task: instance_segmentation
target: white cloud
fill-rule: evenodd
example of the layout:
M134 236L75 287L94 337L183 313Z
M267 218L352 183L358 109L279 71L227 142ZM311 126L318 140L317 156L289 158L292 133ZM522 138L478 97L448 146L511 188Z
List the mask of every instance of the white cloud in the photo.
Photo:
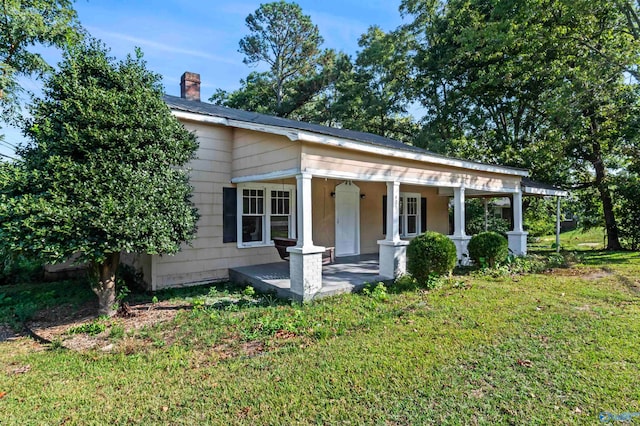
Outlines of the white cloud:
M114 38L132 43L140 47L144 47L157 50L158 51L169 52L211 60L218 62L230 64L236 64L238 61L225 57L211 54L203 51L190 49L171 45L147 39L131 36L127 34L105 31L98 29L92 29L93 34L102 34L101 38Z

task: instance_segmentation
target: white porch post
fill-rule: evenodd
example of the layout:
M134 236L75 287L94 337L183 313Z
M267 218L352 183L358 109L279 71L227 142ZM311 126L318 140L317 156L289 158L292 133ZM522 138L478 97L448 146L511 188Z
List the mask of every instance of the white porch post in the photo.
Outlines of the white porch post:
M400 183L396 181L394 182L387 182L387 230L386 241L399 241L400 239L399 231L400 209Z
M522 192L519 190L513 194L512 201L513 223L513 231L507 232L509 249L511 253L517 256L527 255L527 237L528 233L523 231L522 199Z
M313 247L312 234L312 204L311 191L312 175L305 173L296 176L296 181L297 185L296 189L297 205L297 243L296 247L300 248Z
M556 252L559 253L560 251L560 242L561 220L561 208L560 197L556 195L556 200L557 204L556 209Z
M297 246L286 248L290 255L290 275L291 291L296 299L304 301L311 300L322 287L322 254L326 248L314 246L312 238L312 195L311 188L312 174L303 173L296 176L297 188Z
M409 243L400 239L399 229L400 211L400 182L395 181L391 182L387 182L387 205L386 209L387 213L386 230L387 228L386 239L378 241L379 249L379 275L388 279L393 279L406 272L406 247Z
M465 190L464 185L460 187L454 188L454 236L465 236Z
M469 263L468 250L468 243L471 238L465 234L465 188L462 184L460 187L456 187L453 189L454 193L454 231L453 235L449 236L456 246L457 256L458 260L461 264L466 265Z
M483 197L484 215L484 231L487 232L488 230L488 199L485 197L484 199Z
M513 227L513 231L519 232L523 232L523 228L522 201L522 193L519 191L513 194L513 218L514 222Z

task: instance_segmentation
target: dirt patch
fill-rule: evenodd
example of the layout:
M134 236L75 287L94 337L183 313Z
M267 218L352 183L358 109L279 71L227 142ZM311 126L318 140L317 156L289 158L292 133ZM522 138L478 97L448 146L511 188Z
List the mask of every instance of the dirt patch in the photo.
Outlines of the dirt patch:
M613 274L612 272L605 270L601 270L599 271L595 271L591 273L585 275L581 278L588 280L595 280L599 279L604 278Z
M598 247L602 247L602 243L588 242L586 243L578 243L577 246L587 247L591 247L593 248Z
M265 351L264 343L257 341L249 341L251 342L246 342L241 345L242 352L250 357L255 356Z
M98 306L96 301L90 301L78 307L69 304L65 304L42 310L36 313L25 325L36 337L42 339L45 343L55 340L61 334L65 333L70 327L81 324L90 322L95 319Z
M581 306L577 306L573 309L580 311L588 312L592 311L592 307L590 305L586 304L586 305Z
M614 273L612 271L605 269L595 269L575 268L555 268L548 271L547 273L551 275L562 276L577 277L588 280L595 280L607 277L612 275Z
M640 293L640 279L636 278L630 278L622 275L618 275L619 280L628 288L635 293Z
M35 338L43 343L53 343L72 350L83 351L91 349L100 349L106 352L116 350L118 345L122 345L122 338L115 343L110 337L116 331L122 335L127 335L133 331L146 327L151 327L157 324L173 320L179 311L192 308L189 304L182 302L141 303L130 306L127 315L119 316L106 320L98 320L96 316L97 304L93 301L76 308L70 305L63 305L38 312L26 325ZM70 330L92 324L93 323L104 323L104 330L94 335L83 333L69 333Z

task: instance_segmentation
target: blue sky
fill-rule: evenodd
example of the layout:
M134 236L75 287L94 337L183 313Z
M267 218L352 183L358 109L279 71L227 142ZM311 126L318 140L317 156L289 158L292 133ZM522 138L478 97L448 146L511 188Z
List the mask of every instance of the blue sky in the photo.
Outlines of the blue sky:
M162 75L165 91L172 95L179 95L179 79L184 70L201 73L202 87L202 99L207 100L217 88L232 90L239 87L239 80L253 70L242 63L243 56L237 52L239 40L247 33L245 17L267 1L224 1L216 0L204 1L182 0L143 1L131 0L78 0L75 6L82 24L91 35L104 41L110 48L113 56L121 58L134 51L135 46L142 48L149 69ZM371 25L377 25L386 30L392 30L403 22L398 9L401 0L299 0L298 4L317 26L325 40L323 47L344 51L353 56L358 49L357 40ZM5 127L6 140L14 144L22 139L17 130ZM23 85L33 91L38 91L39 82L23 81ZM54 63L59 60L59 55L53 52L47 52L46 59ZM10 154L11 150L0 145L0 153Z

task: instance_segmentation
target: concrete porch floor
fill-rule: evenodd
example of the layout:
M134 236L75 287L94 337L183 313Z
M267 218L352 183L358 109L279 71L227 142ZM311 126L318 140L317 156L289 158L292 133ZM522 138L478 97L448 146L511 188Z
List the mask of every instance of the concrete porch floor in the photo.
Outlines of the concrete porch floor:
M376 283L382 281L388 281L379 276L379 268L378 253L336 258L336 262L322 267L322 287L320 291L315 297L325 297L337 294L356 291L360 289L367 283ZM290 288L289 262L282 261L273 263L233 268L229 269L230 280L237 283L247 283L261 291L276 291L277 296L283 298L295 298Z

